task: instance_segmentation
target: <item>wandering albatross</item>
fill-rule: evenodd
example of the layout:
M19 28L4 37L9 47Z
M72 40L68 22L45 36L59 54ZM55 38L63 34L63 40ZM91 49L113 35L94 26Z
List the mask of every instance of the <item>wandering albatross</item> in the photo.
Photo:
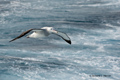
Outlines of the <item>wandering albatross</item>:
M67 34L65 33L54 30L53 27L45 27L38 29L33 29L35 28L31 29L30 29L24 32L17 37L13 39L10 41L8 42L11 42L24 36L30 32L34 32L26 37L28 38L37 38L46 37L50 35L51 34L55 34L59 36L68 43L71 44L71 41Z

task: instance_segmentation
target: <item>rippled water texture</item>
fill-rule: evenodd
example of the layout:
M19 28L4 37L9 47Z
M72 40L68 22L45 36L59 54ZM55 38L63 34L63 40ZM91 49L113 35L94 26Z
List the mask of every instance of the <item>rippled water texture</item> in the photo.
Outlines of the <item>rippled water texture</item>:
M120 23L120 0L0 0L0 57L0 80L120 80ZM63 40L59 37L55 35L51 35L43 39L34 39L23 37L15 41L10 43L9 41L28 29L35 28L41 28L45 26L52 26L56 30L66 33L71 38L72 44L70 45Z

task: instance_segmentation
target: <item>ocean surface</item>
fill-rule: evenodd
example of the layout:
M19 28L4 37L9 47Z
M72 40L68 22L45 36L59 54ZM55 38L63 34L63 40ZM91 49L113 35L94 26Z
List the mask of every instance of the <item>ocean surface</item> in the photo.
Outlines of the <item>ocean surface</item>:
M120 80L120 0L0 0L0 80ZM41 28L47 26L54 27L55 30L63 32L67 34L71 39L72 43L71 45L67 43L59 37L53 34L43 39L34 39L23 37L13 42L8 42L12 39L16 37L26 30L33 28Z

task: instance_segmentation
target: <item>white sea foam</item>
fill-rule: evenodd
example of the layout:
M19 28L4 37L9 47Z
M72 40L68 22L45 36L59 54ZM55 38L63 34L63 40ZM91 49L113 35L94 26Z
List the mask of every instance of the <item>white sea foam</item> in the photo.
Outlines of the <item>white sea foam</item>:
M73 4L75 5L68 5L71 6L75 6L79 7L77 6L82 7L101 7L110 6L114 6L118 7L120 3L120 1L118 0L114 1L116 0L111 1L113 0L109 1L99 1L101 2L97 1L99 2L95 1L95 3L93 0L94 4L92 4L88 2L88 4L81 4L85 2L76 2L77 5ZM81 5L78 5L79 4Z

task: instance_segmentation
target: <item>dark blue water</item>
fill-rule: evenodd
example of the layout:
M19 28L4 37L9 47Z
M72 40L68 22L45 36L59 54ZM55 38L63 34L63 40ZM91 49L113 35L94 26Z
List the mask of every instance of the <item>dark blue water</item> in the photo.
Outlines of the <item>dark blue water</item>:
M0 0L0 80L119 80L120 78L120 0L63 0ZM9 41L28 29L33 28L41 28L45 26L53 26L56 30L67 33L69 37L70 37L72 41L72 45L67 44L66 42L57 36L51 35L44 39L29 39L24 37L13 42L9 43Z

